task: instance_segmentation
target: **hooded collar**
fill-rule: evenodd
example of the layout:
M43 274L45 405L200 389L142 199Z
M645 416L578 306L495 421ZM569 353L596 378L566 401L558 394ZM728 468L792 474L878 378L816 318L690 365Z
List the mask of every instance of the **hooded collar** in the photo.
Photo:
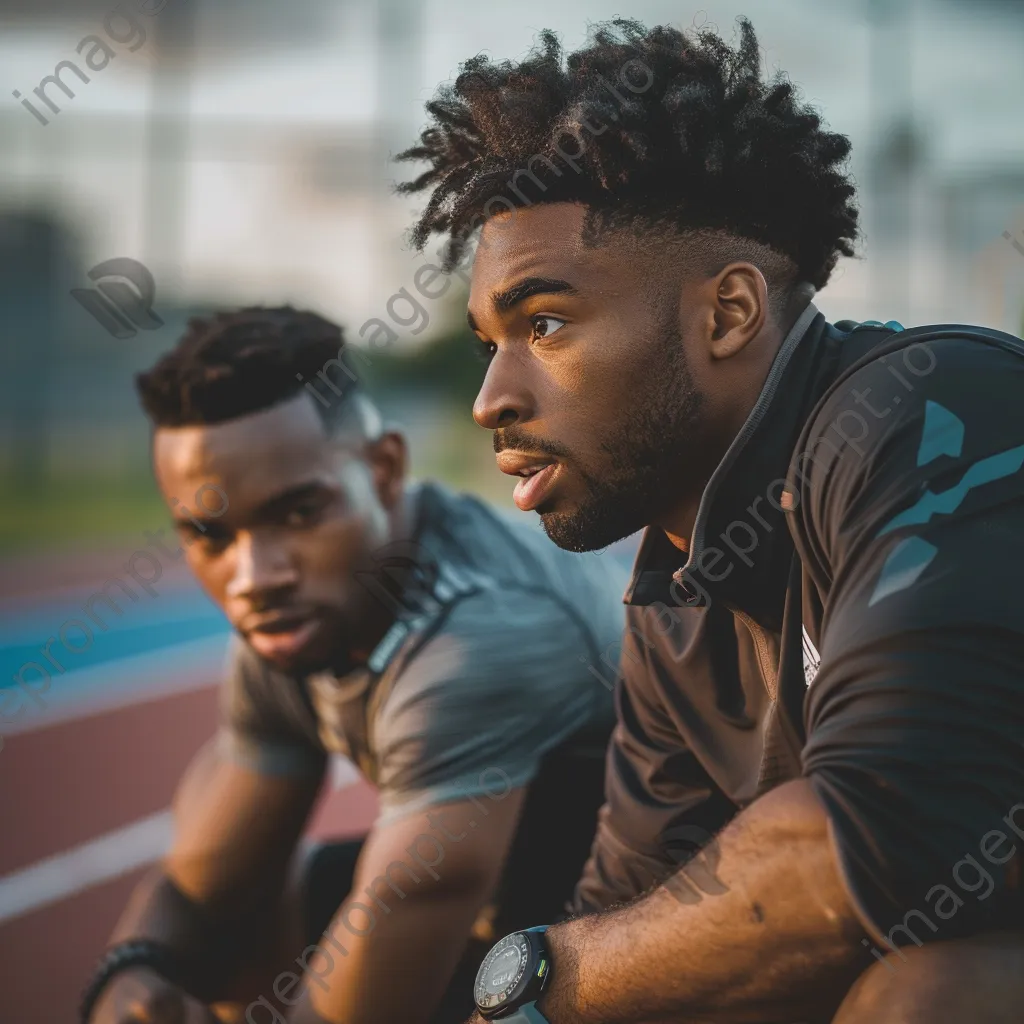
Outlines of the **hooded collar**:
M812 303L801 314L780 346L755 405L704 489L695 520L686 561L659 526L646 528L624 599L626 604L647 605L658 603L703 607L716 600L747 614L765 628L779 629L793 548L782 503L782 491L791 455L805 421L827 386L837 349L824 317Z

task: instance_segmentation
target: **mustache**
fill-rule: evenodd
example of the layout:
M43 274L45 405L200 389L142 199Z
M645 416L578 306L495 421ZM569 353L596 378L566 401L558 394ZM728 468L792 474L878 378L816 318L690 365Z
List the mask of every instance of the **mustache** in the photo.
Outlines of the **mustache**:
M495 454L508 450L512 450L551 455L555 457L571 457L570 451L564 446L556 442L532 436L528 431L516 426L496 429L493 433L492 442Z

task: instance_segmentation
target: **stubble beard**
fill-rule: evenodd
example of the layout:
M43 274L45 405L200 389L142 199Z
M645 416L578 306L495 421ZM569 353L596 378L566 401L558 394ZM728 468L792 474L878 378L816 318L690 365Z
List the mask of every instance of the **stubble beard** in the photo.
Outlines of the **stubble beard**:
M704 396L697 388L685 359L677 328L667 334L663 355L651 358L645 386L638 389L641 396L618 429L599 445L610 469L598 476L579 469L587 495L572 510L539 514L548 537L562 549L578 552L599 550L649 525L678 504L687 492L686 450L697 437Z

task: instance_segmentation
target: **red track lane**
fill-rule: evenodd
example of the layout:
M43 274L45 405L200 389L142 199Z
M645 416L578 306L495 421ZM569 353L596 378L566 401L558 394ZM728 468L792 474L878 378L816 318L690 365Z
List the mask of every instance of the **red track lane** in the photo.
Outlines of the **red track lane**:
M212 674L210 688L183 693L9 737L0 757L0 877L167 809L178 780L191 757L215 731L217 698ZM145 869L137 869L0 924L0 1024L74 1024L78 996L93 963L107 939L134 883ZM317 837L358 835L366 831L376 813L376 795L369 786L361 783L326 794L315 814L309 832Z

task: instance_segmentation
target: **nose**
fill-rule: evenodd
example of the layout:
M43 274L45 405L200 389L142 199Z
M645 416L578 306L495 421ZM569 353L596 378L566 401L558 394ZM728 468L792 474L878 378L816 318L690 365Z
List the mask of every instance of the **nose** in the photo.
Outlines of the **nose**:
M254 531L243 531L238 534L236 540L236 561L234 573L227 589L227 597L244 599L257 606L265 604L274 593L293 588L299 583L298 567L290 556L285 543L280 539Z
M525 382L523 367L509 354L499 351L494 355L488 367L484 380L473 407L473 418L480 426L492 430L507 427L530 420L534 416L533 401Z

